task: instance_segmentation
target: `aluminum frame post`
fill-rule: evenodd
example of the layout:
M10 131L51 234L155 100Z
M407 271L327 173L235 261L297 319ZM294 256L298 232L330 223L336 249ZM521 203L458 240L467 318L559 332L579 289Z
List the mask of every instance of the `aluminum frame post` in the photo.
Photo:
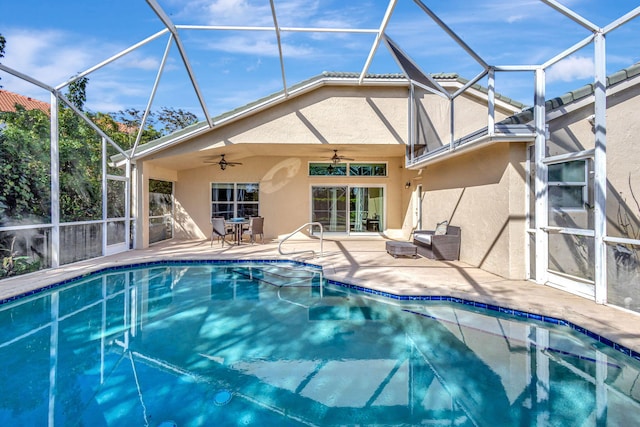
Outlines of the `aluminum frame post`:
M415 88L412 82L410 82L409 87L408 112L408 116L409 144L410 149L408 153L406 153L405 166L413 162L416 156L415 151L417 133L416 131L417 127L417 122L415 102Z
M545 107L546 97L546 76L544 68L540 68L535 71L535 100L534 111L535 133L535 166L536 170L535 189L535 237L536 283L543 284L547 283L548 269L548 238L547 233L544 229L548 224L548 187L547 166L544 162L546 147L546 111Z
M56 268L60 266L60 197L59 164L59 130L58 99L55 92L51 92L50 129L50 171L51 181L50 185L51 199L50 208L52 229L51 230L51 267Z
M595 299L597 303L604 304L607 299L607 265L606 260L607 246L604 240L606 233L606 191L607 185L606 150L606 49L605 36L603 32L598 32L595 37L594 47L595 51L594 111L595 123L594 186L594 233L595 255L595 270L594 274L595 284Z
M102 246L101 252L103 256L107 254L108 236L107 237L108 229L108 189L107 166L107 142L104 136L101 140L102 150L102 178L101 182L102 194Z
M488 72L488 119L487 123L488 129L488 136L495 136L495 70L493 67L489 67Z
M278 50L281 75L283 85L283 89L285 97L289 96L287 83L286 79L286 75L282 45L281 34L281 30L279 26L274 1L270 0L270 5L274 27Z
M131 160L127 158L125 169L125 232L125 243L128 251L131 247L131 205L132 201L131 194L132 181L131 176Z

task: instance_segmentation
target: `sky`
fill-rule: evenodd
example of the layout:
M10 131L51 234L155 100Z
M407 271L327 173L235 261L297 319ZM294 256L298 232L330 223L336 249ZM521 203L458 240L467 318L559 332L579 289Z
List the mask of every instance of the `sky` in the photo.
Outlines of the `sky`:
M179 28L178 32L209 114L215 116L282 90L285 81L290 86L318 75L324 71L362 72L376 35L370 32L356 33L282 30L281 37L285 74L283 79L275 32L256 29L274 26L270 0L156 0L175 25L227 27L219 30ZM145 0L0 0L0 32L7 40L5 56L0 63L53 87L62 85L75 75L90 69L158 33L165 27ZM498 66L541 65L591 35L589 31L539 0L422 0L462 41L488 64ZM144 110L151 97L154 81L159 78L158 89L153 99L152 110L168 107L192 112L202 119L204 114L175 43L170 43L168 32L89 74L86 109L97 112L114 112L130 108ZM412 0L398 0L385 32L426 73L455 73L472 80L483 68L468 54ZM388 0L273 0L278 25L283 28L379 29L388 6ZM559 96L593 81L593 43L547 69L547 97ZM607 34L607 74L640 62L640 17ZM560 0L561 4L602 28L640 6L640 0ZM533 72L497 72L496 91L529 106L533 103ZM0 85L7 90L49 102L49 92L0 70ZM372 73L397 73L401 71L384 44L380 44L368 69ZM167 45L170 51L162 73L158 72ZM485 77L478 84L488 85Z

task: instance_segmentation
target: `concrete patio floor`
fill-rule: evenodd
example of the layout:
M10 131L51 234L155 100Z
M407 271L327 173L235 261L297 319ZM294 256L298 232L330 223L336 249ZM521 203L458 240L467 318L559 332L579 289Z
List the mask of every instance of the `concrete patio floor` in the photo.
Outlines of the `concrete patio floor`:
M282 245L283 252L316 251L281 256L278 251L278 241L222 247L220 243L214 241L211 247L209 240L180 241L173 240L154 245L149 248L89 260L58 268L0 281L0 301L26 292L107 267L162 260L249 259L290 259L322 265L325 278L400 295L432 295L462 298L562 319L573 323L640 353L640 315L609 306L597 304L590 300L549 287L526 281L508 280L461 262L435 261L420 257L416 258L404 257L394 258L385 252L385 238L379 236L363 237L325 238L323 244L323 256L319 255L321 241L304 237L289 240Z

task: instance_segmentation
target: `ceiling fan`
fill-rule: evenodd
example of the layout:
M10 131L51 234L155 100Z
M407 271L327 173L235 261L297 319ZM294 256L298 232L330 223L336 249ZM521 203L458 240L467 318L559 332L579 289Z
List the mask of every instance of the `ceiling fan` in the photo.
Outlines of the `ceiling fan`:
M334 154L330 159L333 163L334 165L340 163L340 162L345 160L349 161L353 161L355 159L351 158L349 158L337 154L338 149L334 149Z
M334 172L336 168L334 166L344 160L351 161L355 160L354 159L343 156L337 154L338 149L334 149L334 155L329 159L333 162L328 166L327 171L331 176Z
M221 154L221 157L219 161L212 161L214 160L205 161L205 163L217 164L219 165L221 170L225 170L228 166L232 166L241 165L243 164L239 162L231 162L226 160L225 158L225 154Z

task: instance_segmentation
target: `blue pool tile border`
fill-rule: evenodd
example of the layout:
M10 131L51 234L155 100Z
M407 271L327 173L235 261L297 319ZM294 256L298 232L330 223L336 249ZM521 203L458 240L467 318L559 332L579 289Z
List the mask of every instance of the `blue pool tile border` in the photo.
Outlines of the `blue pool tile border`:
M401 301L441 301L455 303L514 316L562 326L566 326L603 344L625 355L640 361L640 353L614 342L607 338L571 322L561 319L509 308L456 297L437 295L399 295L338 281L327 279L328 284ZM106 267L20 294L0 300L0 305L10 303L28 297L83 280L105 273L164 265L201 265L214 264L218 265L231 264L285 264L321 270L323 266L301 261L277 259L265 259L261 260L247 259L209 259L207 260L161 260Z
M501 313L518 317L539 321L556 325L569 327L575 331L587 336L625 355L640 361L640 353L614 342L606 337L602 336L574 323L561 319L495 305L483 303L456 297L437 295L438 296L422 295L399 295L355 285L332 280L327 280L328 283L334 285L366 293L401 301L439 301L450 302Z
M131 270L156 266L178 265L229 264L291 264L299 266L321 270L323 266L292 260L261 260L239 259L214 259L212 260L161 260L106 267L83 274L58 282L0 300L0 305L9 303L63 286L75 283L82 280L89 279L93 276L97 276L101 274L126 270Z

